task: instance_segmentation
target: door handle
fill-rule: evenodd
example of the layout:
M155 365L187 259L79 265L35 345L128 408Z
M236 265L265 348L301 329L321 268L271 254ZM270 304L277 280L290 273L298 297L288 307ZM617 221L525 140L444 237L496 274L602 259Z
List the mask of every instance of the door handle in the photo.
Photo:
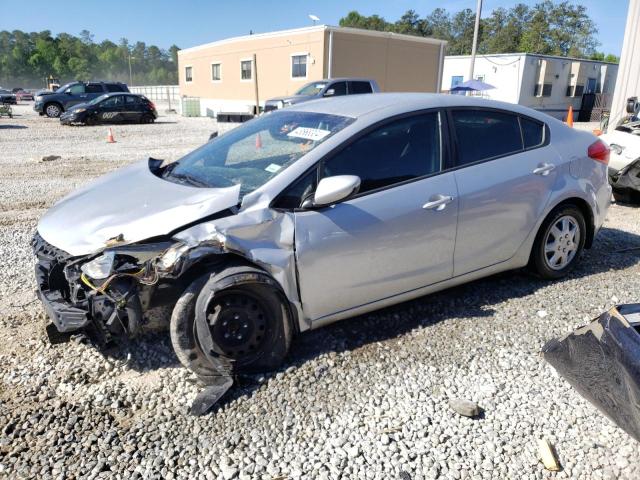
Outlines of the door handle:
M555 169L555 165L547 163L543 163L538 165L538 167L534 169L532 173L543 176L547 176L549 173Z
M454 197L446 195L439 194L431 197L428 202L424 204L422 208L428 210L433 210L440 211L444 209L446 205L453 201Z

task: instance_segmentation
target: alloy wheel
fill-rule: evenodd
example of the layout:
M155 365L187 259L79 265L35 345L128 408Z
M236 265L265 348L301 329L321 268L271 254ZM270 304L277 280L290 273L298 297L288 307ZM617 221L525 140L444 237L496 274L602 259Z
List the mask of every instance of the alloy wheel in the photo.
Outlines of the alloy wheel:
M580 243L580 228L576 219L568 214L557 219L548 230L544 244L544 256L547 266L553 270L561 270L567 267L574 258L579 249Z
M59 116L61 112L60 107L54 104L53 104L46 106L46 112L47 116L52 117L57 117Z

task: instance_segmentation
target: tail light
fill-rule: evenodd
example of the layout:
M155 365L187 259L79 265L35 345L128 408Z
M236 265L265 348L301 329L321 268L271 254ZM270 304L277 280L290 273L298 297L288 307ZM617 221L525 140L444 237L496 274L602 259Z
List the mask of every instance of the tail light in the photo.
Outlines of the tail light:
M587 154L590 158L603 164L607 166L609 162L610 152L609 146L602 140L598 139L598 140L589 146Z
M154 103L150 101L149 102L149 107L150 105L151 109L156 110L156 107Z

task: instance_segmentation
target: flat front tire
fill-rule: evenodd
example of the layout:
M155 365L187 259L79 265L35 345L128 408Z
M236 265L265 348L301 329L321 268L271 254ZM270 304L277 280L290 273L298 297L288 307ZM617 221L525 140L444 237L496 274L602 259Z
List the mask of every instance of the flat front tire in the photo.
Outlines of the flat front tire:
M542 224L535 240L531 256L530 267L541 277L547 279L558 279L567 275L575 266L584 247L587 233L585 218L581 210L573 205L564 205L555 209L550 213Z
M172 345L180 362L203 379L226 374L275 370L284 360L290 345L293 332L290 315L284 296L275 282L264 271L248 266L229 267L218 273L204 275L194 281L185 291L177 302L172 315L170 329Z

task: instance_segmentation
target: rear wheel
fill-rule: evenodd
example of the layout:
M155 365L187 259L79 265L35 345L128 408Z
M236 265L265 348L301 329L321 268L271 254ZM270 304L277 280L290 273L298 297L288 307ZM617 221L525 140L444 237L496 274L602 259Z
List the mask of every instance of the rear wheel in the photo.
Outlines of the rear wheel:
M584 216L580 210L575 205L564 205L553 210L544 221L537 235L532 251L530 265L537 274L544 278L551 279L561 278L568 274L575 265L584 247L587 232Z
M141 117L140 122L142 124L149 124L154 122L154 118L153 116L149 114L146 114Z
M44 110L46 115L50 118L56 118L60 116L62 112L62 109L60 105L56 103L48 103L50 104L46 104Z
M171 340L177 356L182 364L204 378L216 376L222 373L252 372L273 370L282 363L288 351L292 336L291 320L283 295L276 283L266 273L252 267L239 266L228 268L217 274L208 274L195 280L185 291L175 306L171 321Z

